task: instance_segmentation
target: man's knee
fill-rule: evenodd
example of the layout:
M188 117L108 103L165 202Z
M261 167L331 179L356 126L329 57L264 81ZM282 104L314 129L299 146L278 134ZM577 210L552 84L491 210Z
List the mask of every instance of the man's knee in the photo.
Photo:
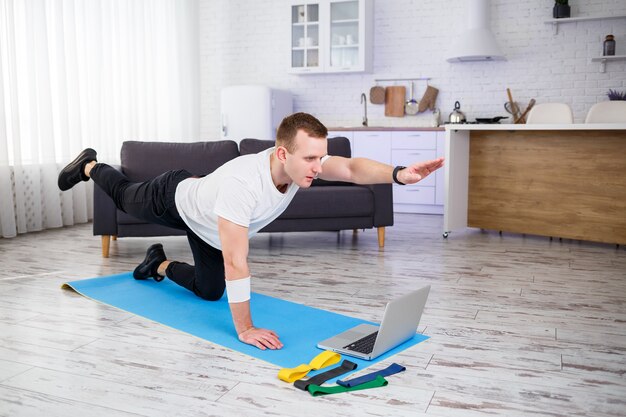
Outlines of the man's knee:
M205 300L212 301L216 301L220 299L223 295L225 290L225 283L222 287L204 288L196 288L196 295Z

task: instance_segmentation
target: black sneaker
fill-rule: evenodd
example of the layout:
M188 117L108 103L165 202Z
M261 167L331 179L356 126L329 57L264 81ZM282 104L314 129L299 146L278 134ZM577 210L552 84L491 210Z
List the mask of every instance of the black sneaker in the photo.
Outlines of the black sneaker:
M88 148L80 153L75 159L61 170L58 177L58 186L61 191L65 191L82 181L88 181L89 177L84 174L84 168L86 164L92 161L97 161L96 157L97 153L94 149Z
M165 277L158 274L157 270L161 263L167 260L162 244L158 243L148 248L144 261L136 267L133 273L133 277L137 280L144 280L151 277L155 279L158 282L162 281Z

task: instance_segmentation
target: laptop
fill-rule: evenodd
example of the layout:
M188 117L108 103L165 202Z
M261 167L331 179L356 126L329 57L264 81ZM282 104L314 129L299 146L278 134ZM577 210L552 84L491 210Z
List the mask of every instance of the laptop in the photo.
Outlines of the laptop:
M429 285L404 295L389 302L386 306L382 321L380 326L362 324L341 333L318 343L316 347L367 360L374 359L413 337L416 331L430 291Z

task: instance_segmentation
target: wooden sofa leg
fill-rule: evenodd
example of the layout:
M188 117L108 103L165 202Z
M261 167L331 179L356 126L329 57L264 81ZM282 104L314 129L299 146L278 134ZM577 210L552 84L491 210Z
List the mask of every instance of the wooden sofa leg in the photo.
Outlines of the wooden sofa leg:
M117 236L116 235L112 235L111 238L114 242L115 241L117 240Z
M104 258L108 258L109 256L110 242L110 235L102 235L102 255Z
M377 228L378 236L378 243L380 248L384 247L385 237L385 227L379 227Z

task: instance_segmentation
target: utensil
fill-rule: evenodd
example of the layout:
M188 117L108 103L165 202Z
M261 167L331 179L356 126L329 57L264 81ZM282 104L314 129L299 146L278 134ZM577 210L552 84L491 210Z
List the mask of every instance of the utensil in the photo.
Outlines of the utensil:
M466 121L466 117L464 113L460 111L460 102L456 100L454 110L450 113L449 118L449 122L455 124L461 123L465 123Z
M504 105L505 110L510 114L513 116L513 123L518 123L519 121L519 116L521 116L520 110L519 109L519 105L516 103L506 102ZM516 118L516 114L517 112L518 116Z
M517 123L518 120L520 115L520 110L518 105L513 100L512 94L510 89L508 88L506 89L509 102L509 107L507 107L507 103L505 103L505 108L508 112L512 114L514 119L514 123Z
M375 86L371 87L369 95L370 95L370 102L373 104L384 104L385 102L385 88L381 86Z
M506 119L509 117L507 116L496 116L498 117L488 118L476 118L476 122L479 123L490 124L499 123L500 120Z
M419 109L417 100L415 100L414 95L414 82L411 82L411 92L410 99L406 101L404 109L405 113L409 115L414 115L418 113Z
M519 118L517 123L526 123L526 117L529 112L535 104L536 103L535 99L531 99L529 102L528 106L526 108Z
M406 95L406 87L402 86L392 86L386 88L385 93L385 116L392 117L404 117L404 106Z

